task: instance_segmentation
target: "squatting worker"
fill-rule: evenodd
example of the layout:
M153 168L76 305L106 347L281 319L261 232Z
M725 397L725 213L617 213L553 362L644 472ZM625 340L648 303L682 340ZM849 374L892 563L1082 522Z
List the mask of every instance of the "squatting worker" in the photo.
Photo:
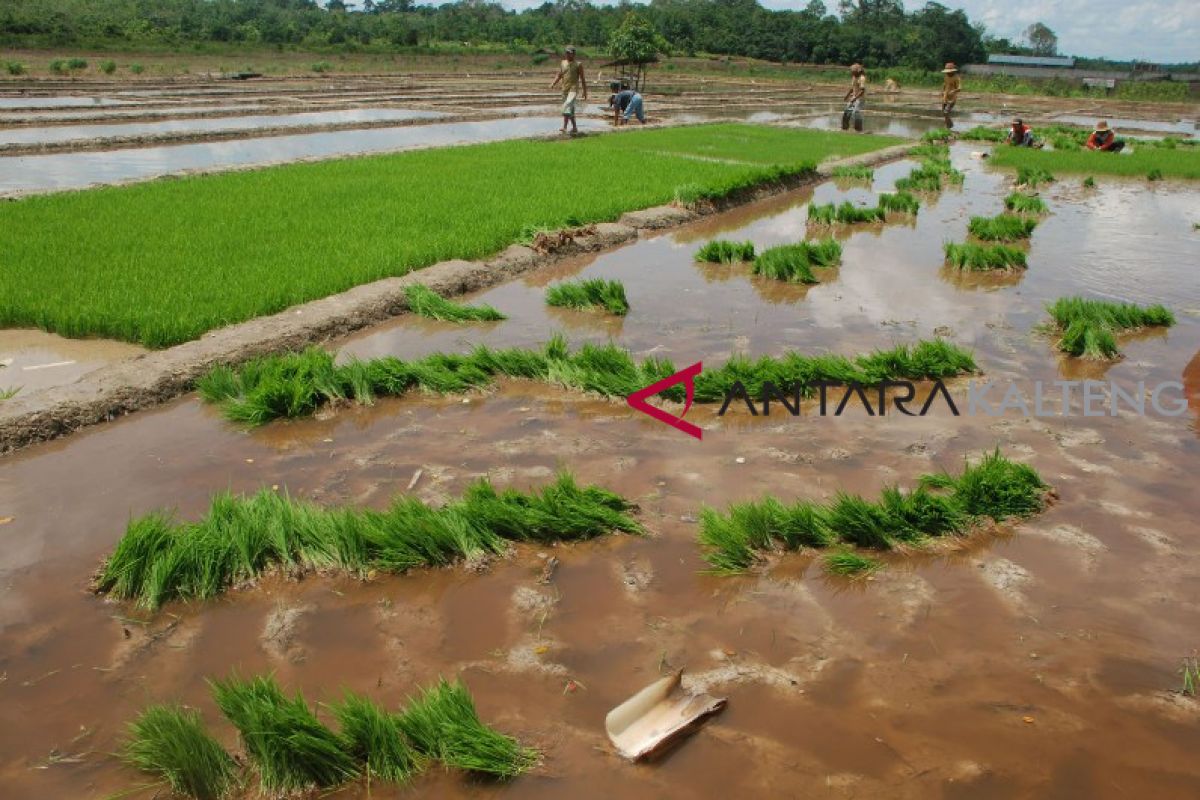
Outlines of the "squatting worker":
M615 81L609 84L613 93L610 97L609 105L613 110L613 121L615 125L621 125L629 122L631 116L636 116L641 124L645 124L644 101L639 92L623 87Z
M1008 144L1016 146L1034 147L1034 140L1032 128L1024 124L1021 118L1014 119L1011 127L1004 141Z
M576 49L572 46L568 46L565 50L565 59L561 62L557 76L550 86L551 90L561 85L562 97L562 109L563 123L560 132L566 134L568 122L571 127L571 133L577 133L576 115L576 103L581 99L585 102L588 98L588 90L583 65L576 60Z
M1115 132L1111 129L1106 121L1100 120L1086 142L1087 149L1108 152L1120 152L1125 146L1125 142L1117 138Z
M944 81L941 99L943 115L949 116L957 101L961 88L961 80L957 66L952 62L948 62L942 71L944 75Z
M842 130L848 130L852 119L856 132L863 132L863 118L862 111L865 97L866 85L866 77L864 67L860 64L856 63L850 66L851 80L851 85L844 98L846 106L842 116Z

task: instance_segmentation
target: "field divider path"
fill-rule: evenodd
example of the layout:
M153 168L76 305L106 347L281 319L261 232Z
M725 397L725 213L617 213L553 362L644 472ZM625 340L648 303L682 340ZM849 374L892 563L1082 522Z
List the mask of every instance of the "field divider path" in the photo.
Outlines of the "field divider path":
M449 260L398 277L387 278L251 320L210 331L198 339L106 365L69 384L17 396L0 404L0 455L158 405L193 390L197 380L217 365L235 366L253 358L327 341L387 320L408 311L407 287L419 283L448 298L499 284L536 269L545 268L569 256L608 249L638 238L639 231L670 228L741 205L827 180L836 166L873 165L901 158L918 143L907 143L821 164L815 171L742 189L718 200L687 207L664 205L625 213L615 222L594 224L582 230L566 228L565 246L541 254L524 245L511 245L493 258L480 261Z

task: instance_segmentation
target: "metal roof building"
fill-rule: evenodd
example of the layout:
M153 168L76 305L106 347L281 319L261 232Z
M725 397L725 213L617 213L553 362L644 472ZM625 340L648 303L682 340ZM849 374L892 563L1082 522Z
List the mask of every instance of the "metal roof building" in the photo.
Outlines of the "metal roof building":
M987 64L1012 66L1031 67L1064 68L1074 68L1076 60L1072 57L1052 57L997 54L989 54Z

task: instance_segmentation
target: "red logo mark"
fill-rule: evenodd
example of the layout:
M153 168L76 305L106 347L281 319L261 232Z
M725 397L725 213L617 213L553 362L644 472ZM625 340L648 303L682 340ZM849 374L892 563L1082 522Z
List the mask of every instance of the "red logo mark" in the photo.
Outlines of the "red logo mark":
M630 406L697 439L702 439L702 429L683 420L683 417L691 407L694 396L694 378L702 371L702 361L696 363L668 377L629 395L626 400ZM680 383L684 383L686 388L686 400L683 412L677 417L646 402L648 398Z

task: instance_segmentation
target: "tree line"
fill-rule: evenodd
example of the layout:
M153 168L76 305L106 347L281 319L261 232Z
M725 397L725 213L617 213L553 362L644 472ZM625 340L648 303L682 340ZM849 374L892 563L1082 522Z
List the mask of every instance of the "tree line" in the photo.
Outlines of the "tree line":
M759 58L780 62L845 63L939 69L944 61L971 62L985 58L986 42L982 25L973 25L964 12L933 2L907 12L901 0L842 0L833 8L814 0L800 10L768 10L754 0L653 0L647 5L596 6L585 0L558 0L518 12L484 0L464 0L437 6L416 4L411 0L367 0L350 8L343 0L319 3L314 0L6 0L0 4L0 42L10 46L180 47L200 43L222 43L320 49L377 50L411 48L433 43L456 42L468 45L495 43L514 49L557 48L566 43L603 49L628 12L637 11L664 38L670 53L690 55L699 52Z

